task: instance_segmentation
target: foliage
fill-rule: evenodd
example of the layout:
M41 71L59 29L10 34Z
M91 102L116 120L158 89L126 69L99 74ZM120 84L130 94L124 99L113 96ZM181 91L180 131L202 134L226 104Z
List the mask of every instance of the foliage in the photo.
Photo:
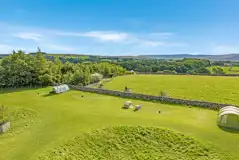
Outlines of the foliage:
M91 74L91 81L94 83L99 82L103 79L103 75L102 75L98 73L93 73L95 74Z
M220 71L219 72L219 73L226 74L239 74L239 67L237 66L212 66L207 68L213 73L213 69L215 68L218 70L216 72Z
M168 97L167 93L163 91L160 91L160 92L159 96L166 97Z
M210 74L210 71L206 68L202 67L195 70L196 73L205 74Z
M198 68L205 68L209 66L210 66L210 61L202 59L194 59L186 58L182 60L170 61L166 60L148 59L125 59L115 62L116 64L120 65L128 70L133 70L139 72L154 72L173 73L186 73L190 72L199 73L203 70Z
M201 73L204 71L203 73L207 73L202 68L205 68L211 66L211 64L209 60L203 59L189 58L185 58L181 60L173 60L151 59L143 59L128 57L113 57L107 56L109 57L101 56L87 56L65 55L57 55L57 56L63 63L67 62L76 63L80 62L86 64L88 64L98 62L108 62L110 63L119 65L128 70L127 74L133 74L133 72L129 72L132 70L138 72L151 72L174 73ZM56 56L47 54L45 56L47 59L54 60ZM105 73L109 74L110 73L110 69L105 69ZM113 76L115 75L110 75Z
M225 158L223 154L217 153L215 149L210 146L203 144L196 140L190 137L185 136L181 134L169 130L150 127L135 127L122 126L118 127L107 128L90 133L86 134L82 137L78 137L57 149L53 150L46 155L38 159L43 160L50 160L57 159L61 160L68 159L83 159L87 160L96 159L102 159L123 160L121 159L143 160L147 159L156 160L170 159L171 160L175 159L182 160L190 160L194 159L201 160L216 160Z
M125 85L124 92L128 93L132 93L132 89L131 89L126 86Z
M15 51L10 55L2 59L0 65L0 87L17 87L21 86L44 85L42 86L51 85L54 83L60 83L79 84L86 85L93 82L97 81L102 78L101 73L105 77L111 77L117 75L121 75L126 73L126 70L119 66L105 62L99 63L86 63L88 64L82 63L75 64L68 62L64 63L57 57L51 60L47 60L39 48L37 53L33 55L29 54L25 54L24 52L20 50L16 52Z
M60 54L47 54L42 52L44 57L49 60L53 61L57 58L58 59L63 63L71 63L75 64L79 63L86 64L106 62L113 64L116 64L121 66L128 70L125 74L133 74L130 70L133 70L137 72L151 72L168 73L172 74L173 73L187 73L191 74L202 73L209 73L205 70L199 69L202 68L209 68L215 66L219 66L224 67L225 65L228 66L239 66L239 62L233 61L214 61L210 62L210 61L205 59L191 58L185 58L181 60L171 59L156 59L158 58L151 59L147 59L147 57L133 57L135 58L124 56L126 57L108 56L92 56L80 55ZM31 53L31 55L35 55L38 53ZM38 52L40 51L39 49ZM115 75L110 75L113 76Z
M104 84L102 83L100 83L98 88L103 88L104 86Z
M217 74L225 74L222 68L218 67L213 67L212 72L212 73Z

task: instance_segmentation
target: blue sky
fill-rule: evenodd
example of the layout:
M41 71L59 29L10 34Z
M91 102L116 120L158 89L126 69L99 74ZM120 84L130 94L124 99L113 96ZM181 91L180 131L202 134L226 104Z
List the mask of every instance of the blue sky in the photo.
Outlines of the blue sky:
M129 55L152 54L216 54L239 53L239 12L238 8L239 4L239 0L1 0L0 11L0 53L8 53L14 49L21 49L28 52L35 51L38 46L45 52L58 53L72 53L83 54L106 55Z

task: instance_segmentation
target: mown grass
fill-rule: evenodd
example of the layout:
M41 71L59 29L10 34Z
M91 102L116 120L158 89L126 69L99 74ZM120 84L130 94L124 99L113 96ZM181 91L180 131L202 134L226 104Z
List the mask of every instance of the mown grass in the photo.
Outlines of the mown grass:
M230 77L200 76L184 75L186 76L178 75L133 75L129 76L123 76L114 78L111 82L104 83L104 88L108 89L119 90L124 91L125 86L133 90L133 92L154 95L159 95L161 91L165 92L170 97L181 98L186 99L207 101L220 103L233 104L239 105L239 89L238 91L239 85L239 77Z
M94 159L119 160L126 159L130 160L135 159L140 160L144 160L148 159L153 160L190 160L194 159L201 160L212 160L227 159L224 155L216 152L214 148L206 145L194 139L175 132L169 130L156 128L152 127L137 127L121 126L119 127L114 127L96 131L92 133L85 134L84 136L78 137L57 149L52 150L47 154L40 157L40 160L52 160L79 159L90 160Z
M238 142L239 140L239 134L224 131L217 127L217 111L195 108L191 108L184 106L169 105L142 101L136 100L132 100L134 104L142 104L142 109L137 112L130 110L122 110L121 108L126 100L121 98L76 91L70 91L62 94L51 96L47 96L51 88L43 88L34 90L17 90L17 92L9 92L4 94L0 94L0 103L8 107L14 107L24 110L30 111L30 115L35 115L27 118L30 122L37 118L37 123L32 123L20 132L15 132L14 134L8 133L0 135L0 160L34 160L42 156L48 155L49 151L55 148L59 148L61 145L66 144L75 137L84 137L84 133L94 134L95 130L122 125L131 126L154 127L167 128L183 134L187 136L194 137L203 143L205 143L214 148L211 153L219 154L219 153L231 155L231 159L239 159L238 149L239 150ZM19 122L19 127L25 125L23 117L15 119ZM129 157L128 152L124 152L125 158ZM72 149L68 145L65 150ZM161 143L156 140L151 143ZM90 147L85 149L90 151ZM161 113L157 114L160 109Z
M25 131L32 125L35 123L37 123L38 117L37 119L37 114L36 112L29 109L27 109L16 107L6 107L5 112L6 120L9 121L10 121L10 126L11 126L7 133L3 134L0 134L0 140L1 138L0 145L0 146L4 146L3 145L2 143L4 139L7 142L12 141L12 138L16 137L14 136L20 134Z
M207 68L211 71L212 74L212 70L214 67L218 67L222 68L226 75L227 74L239 74L239 67L237 66L229 67L231 66L212 66Z

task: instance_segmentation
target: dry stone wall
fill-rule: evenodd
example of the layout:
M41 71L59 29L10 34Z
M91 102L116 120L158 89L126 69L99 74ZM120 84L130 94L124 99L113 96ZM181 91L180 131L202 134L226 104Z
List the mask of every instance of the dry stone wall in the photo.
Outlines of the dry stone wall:
M211 102L202 101L192 100L187 100L183 99L173 98L158 96L148 95L136 93L127 93L119 91L96 88L82 87L77 86L69 85L72 89L79 90L85 92L89 92L108 95L121 97L126 98L138 99L142 100L151 101L157 101L163 103L173 104L191 106L195 106L208 109L217 110L223 107L231 105L232 104L222 104Z
M208 74L200 73L202 74L198 73L164 73L150 72L136 72L136 74L141 74L145 75L149 74L156 75L191 75L206 76L230 76L235 77L239 76L239 74Z

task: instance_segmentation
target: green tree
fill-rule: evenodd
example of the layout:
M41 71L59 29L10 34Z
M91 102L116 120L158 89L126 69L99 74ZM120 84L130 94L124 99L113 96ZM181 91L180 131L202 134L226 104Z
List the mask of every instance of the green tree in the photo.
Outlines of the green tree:
M218 67L214 67L212 70L212 73L215 74L225 74L225 73L222 68Z
M194 71L197 73L204 74L210 74L211 72L207 69L203 67L200 68Z

